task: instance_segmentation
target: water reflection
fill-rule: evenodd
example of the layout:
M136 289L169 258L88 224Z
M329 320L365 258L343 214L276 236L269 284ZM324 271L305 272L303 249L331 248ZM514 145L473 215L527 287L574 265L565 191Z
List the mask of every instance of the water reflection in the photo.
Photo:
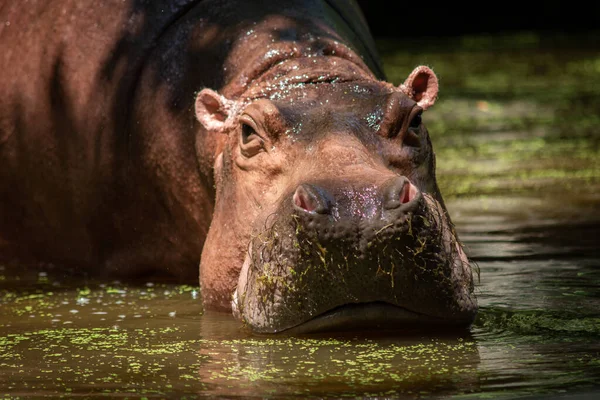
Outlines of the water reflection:
M204 341L200 354L207 357L199 370L199 377L204 382L211 382L210 390L213 395L228 396L233 395L248 396L263 393L281 395L298 395L325 396L334 394L384 396L403 394L464 393L476 391L478 387L477 368L479 357L476 343L470 338L442 338L422 337L408 338L386 337L367 337L360 335L356 337L259 337L241 339L237 338ZM212 321L207 321L202 330L207 337L214 337L216 332L206 332L205 325L212 326ZM219 325L217 335L223 335L223 326ZM230 326L235 330L239 331L239 327Z

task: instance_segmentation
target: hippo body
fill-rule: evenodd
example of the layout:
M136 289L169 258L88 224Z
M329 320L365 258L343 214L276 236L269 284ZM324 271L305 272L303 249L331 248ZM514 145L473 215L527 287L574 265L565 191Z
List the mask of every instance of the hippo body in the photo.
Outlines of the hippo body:
M232 0L176 1L112 0L88 4L73 0L35 1L7 3L0 8L0 67L4 76L0 81L0 250L6 258L32 255L37 259L122 278L160 272L185 282L200 279L205 307L232 312L257 332L277 332L306 326L312 330L395 321L400 325L439 324L469 326L477 310L470 266L458 242L435 182L434 155L420 114L436 100L437 78L427 67L418 68L399 89L386 83L364 20L355 4L336 0L282 0L275 2Z

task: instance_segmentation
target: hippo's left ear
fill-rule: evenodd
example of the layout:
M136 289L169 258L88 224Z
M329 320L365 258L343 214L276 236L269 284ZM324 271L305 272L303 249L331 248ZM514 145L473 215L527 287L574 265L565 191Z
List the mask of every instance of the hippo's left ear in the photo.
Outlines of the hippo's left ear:
M198 120L207 130L223 132L231 120L230 118L234 113L235 101L230 100L210 89L204 89L196 96L195 109L195 113Z
M431 69L425 66L419 66L413 70L404 83L400 85L399 89L412 99L417 102L417 104L425 110L430 107L433 106L437 98L439 86L437 77Z

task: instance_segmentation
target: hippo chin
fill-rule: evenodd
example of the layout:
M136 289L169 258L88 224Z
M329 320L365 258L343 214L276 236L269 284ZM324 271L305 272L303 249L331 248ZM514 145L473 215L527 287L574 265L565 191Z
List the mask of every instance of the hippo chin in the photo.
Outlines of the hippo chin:
M357 329L416 329L436 327L469 327L477 311L471 268L446 210L435 179L435 158L422 113L436 102L439 80L429 67L417 67L399 87L386 83L364 20L356 4L332 0L285 0L258 4L244 0L216 0L168 2L109 1L83 9L73 0L55 0L27 6L17 2L1 9L0 20L13 22L0 27L1 67L12 79L0 81L0 220L0 251L16 257L25 253L49 261L123 277L161 271L183 281L197 278L198 262L203 301L207 308L231 312L255 332L304 332ZM36 20L36 31L15 30Z

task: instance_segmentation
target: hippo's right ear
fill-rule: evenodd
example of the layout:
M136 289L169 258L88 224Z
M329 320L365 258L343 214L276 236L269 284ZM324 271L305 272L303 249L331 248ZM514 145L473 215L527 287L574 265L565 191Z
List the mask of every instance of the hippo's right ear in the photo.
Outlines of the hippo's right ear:
M223 132L234 113L235 101L230 100L210 89L204 89L196 96L195 109L195 113L198 120L207 130Z

